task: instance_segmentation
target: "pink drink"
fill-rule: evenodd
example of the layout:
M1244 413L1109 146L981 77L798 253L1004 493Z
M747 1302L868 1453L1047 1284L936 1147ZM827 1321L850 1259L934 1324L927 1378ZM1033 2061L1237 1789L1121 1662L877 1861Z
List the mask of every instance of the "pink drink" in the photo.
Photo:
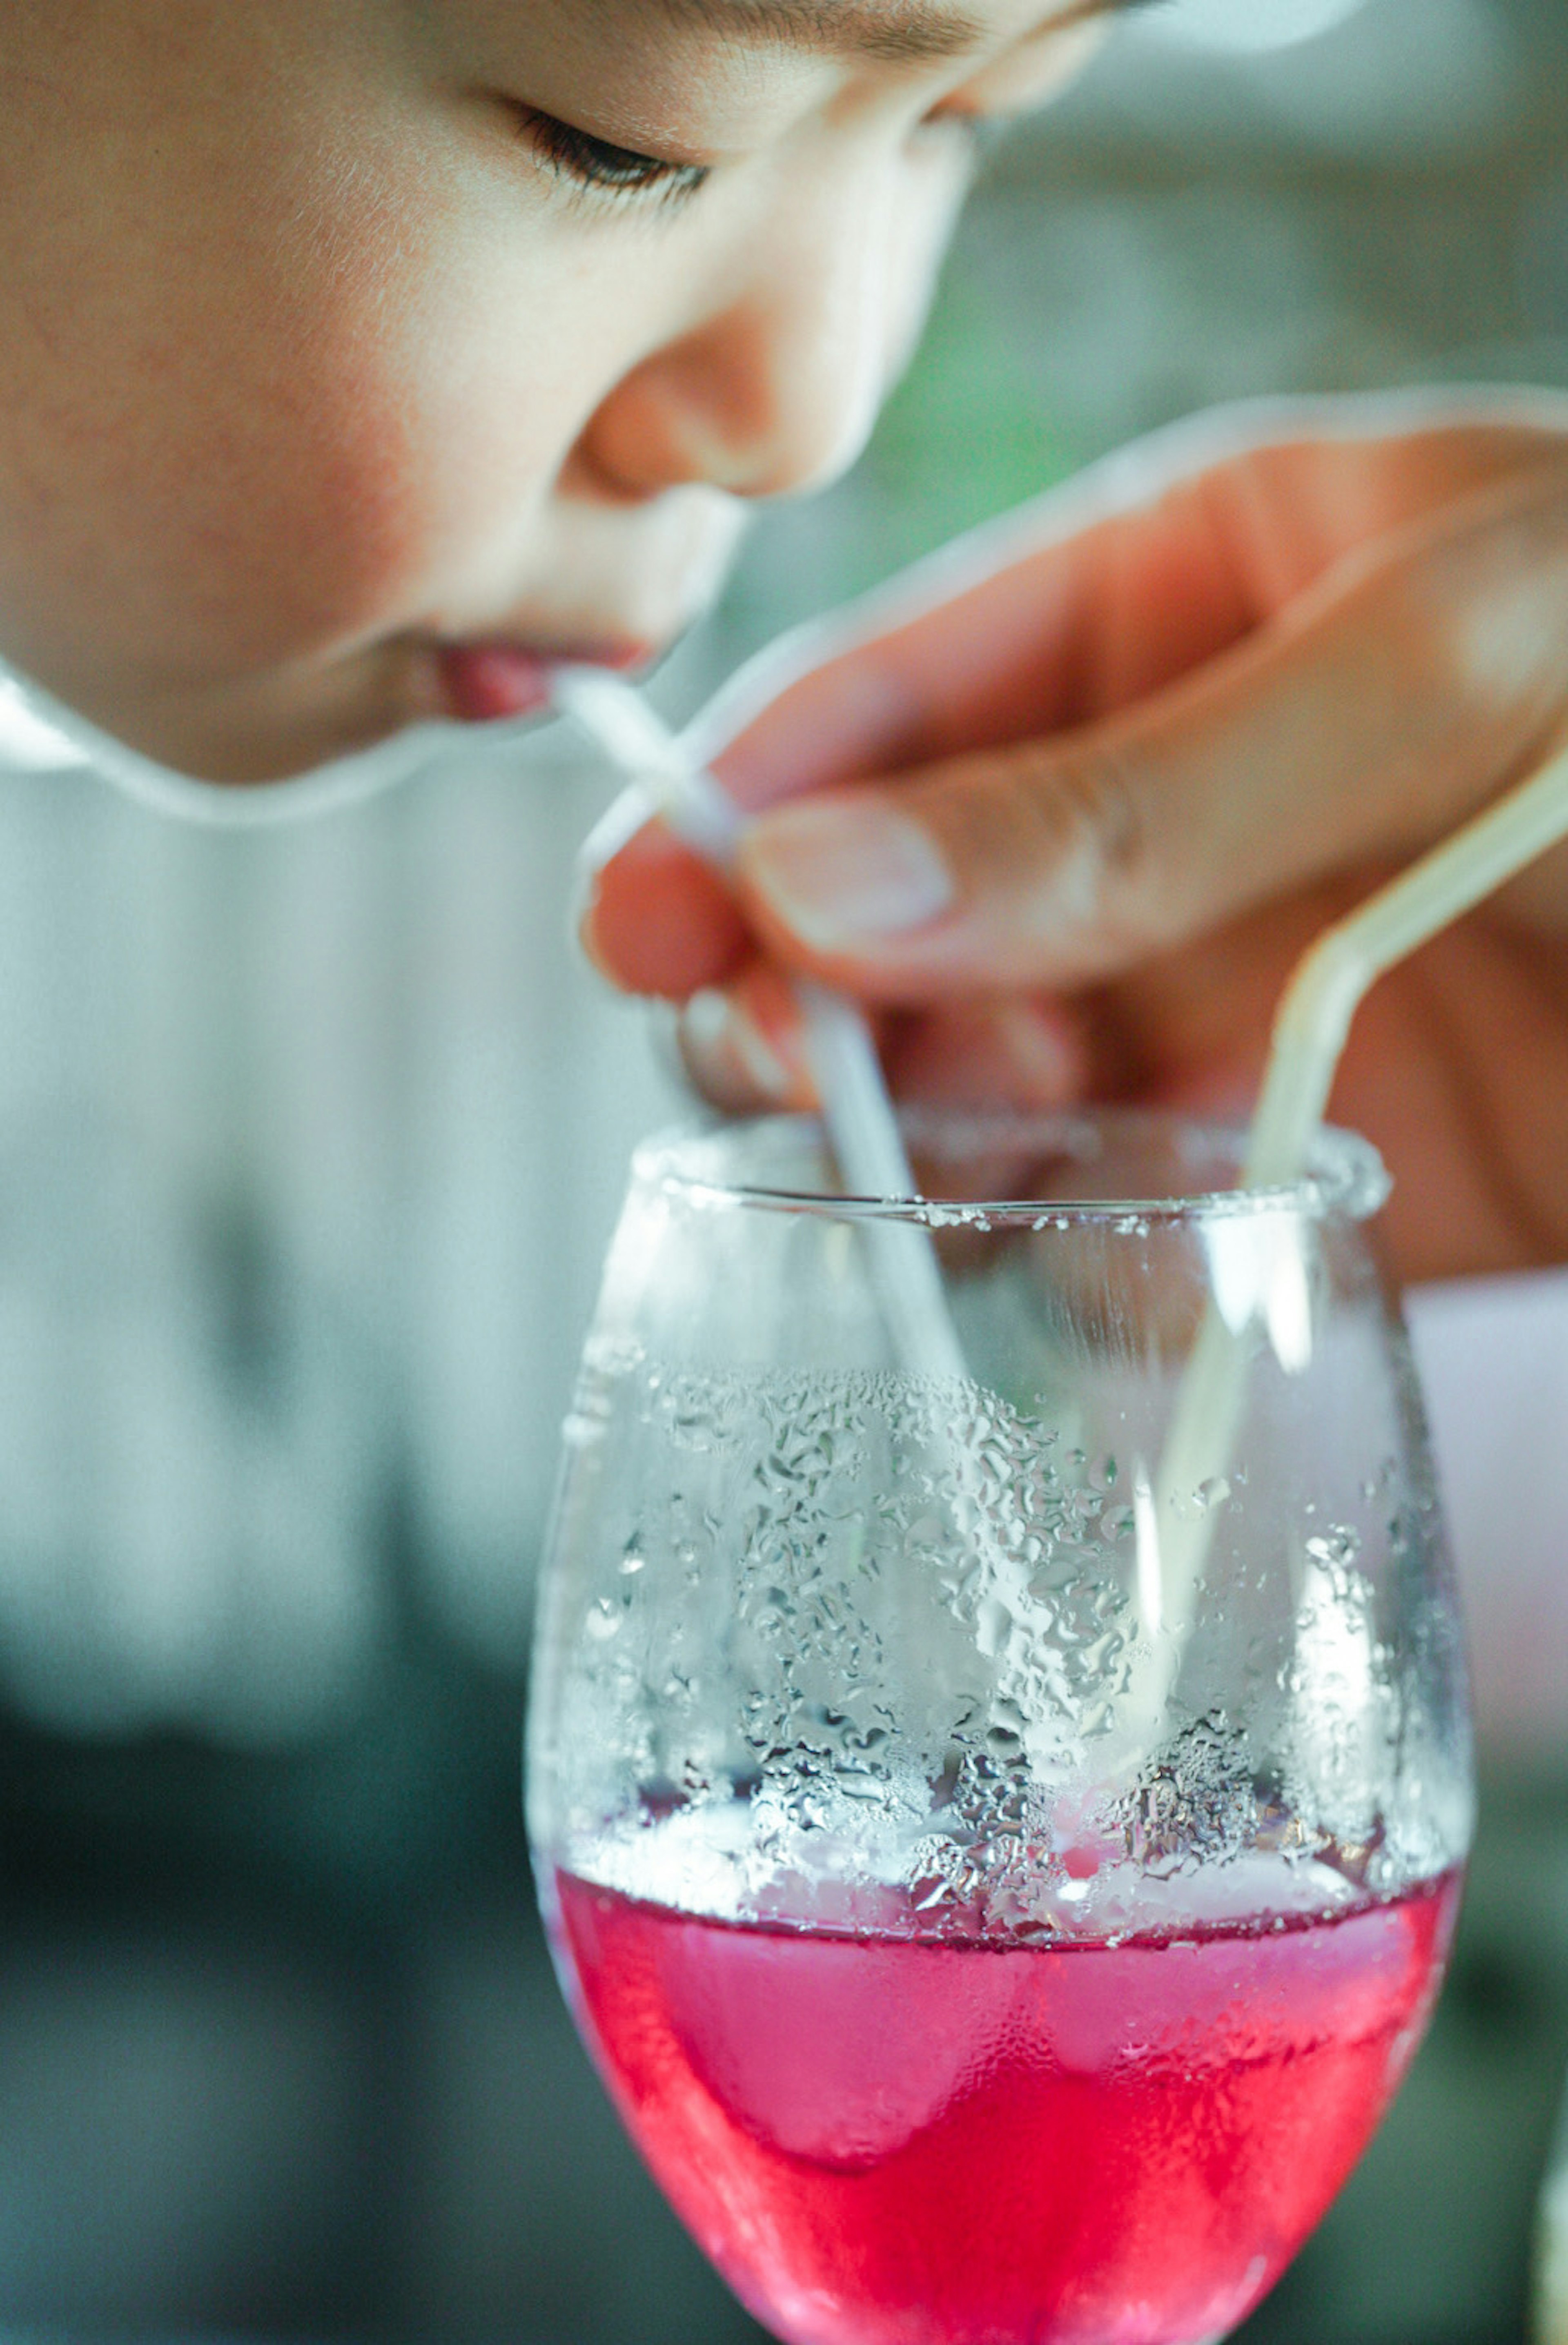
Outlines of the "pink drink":
M1431 2003L1457 1902L1457 1874L1327 1920L1255 1921L1184 1935L1049 1944L847 1935L696 1918L557 1873L558 1939L587 2035L632 2134L680 2216L747 2305L793 2345L1179 2345L1224 2333L1260 2298L1329 2203L1391 2097Z

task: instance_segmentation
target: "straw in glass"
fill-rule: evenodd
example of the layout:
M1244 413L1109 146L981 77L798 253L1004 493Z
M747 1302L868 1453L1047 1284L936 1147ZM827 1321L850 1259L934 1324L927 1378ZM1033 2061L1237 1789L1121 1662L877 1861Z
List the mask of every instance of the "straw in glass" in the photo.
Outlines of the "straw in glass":
M1568 748L1560 747L1538 770L1320 937L1300 959L1282 997L1242 1174L1244 1189L1288 1189L1303 1177L1354 1012L1376 980L1568 835ZM1143 1534L1156 1542L1154 1571L1140 1570L1140 1582L1159 1587L1159 1619L1145 1621L1149 1659L1131 1685L1123 1717L1143 1745L1158 1736L1173 1691L1215 1526L1214 1513L1200 1504L1200 1492L1226 1476L1245 1400L1248 1330L1231 1327L1211 1302L1181 1381Z
M732 871L745 820L712 775L692 764L678 740L627 681L604 670L563 665L553 675L553 698L647 794L651 805L690 848L722 873ZM808 1060L827 1129L847 1191L872 1200L915 1200L919 1194L866 1020L848 999L804 979L795 983ZM869 1218L862 1226L881 1311L898 1365L908 1373L962 1378L967 1372L928 1231L914 1222Z

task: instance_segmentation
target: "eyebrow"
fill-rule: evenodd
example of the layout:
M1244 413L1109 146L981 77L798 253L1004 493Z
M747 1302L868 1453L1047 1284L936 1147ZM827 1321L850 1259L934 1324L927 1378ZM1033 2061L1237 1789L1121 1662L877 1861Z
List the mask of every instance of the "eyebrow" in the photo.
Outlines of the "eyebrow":
M938 0L653 0L666 17L748 42L765 40L805 50L835 54L856 53L888 62L924 62L962 56L984 38L983 22ZM1038 30L1059 28L1141 5L1141 0L1065 0Z

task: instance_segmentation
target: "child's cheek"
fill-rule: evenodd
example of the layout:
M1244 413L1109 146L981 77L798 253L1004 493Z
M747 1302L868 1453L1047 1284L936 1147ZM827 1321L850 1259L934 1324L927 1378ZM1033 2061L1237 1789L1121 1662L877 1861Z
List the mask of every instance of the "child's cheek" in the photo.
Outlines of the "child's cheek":
M388 254L375 244L342 255L284 336L264 327L212 384L205 435L213 454L214 494L203 497L190 543L219 548L214 584L235 634L276 647L333 647L359 636L426 626L441 614L476 599L504 609L511 582L529 568L529 540L598 392L607 360L543 269L487 269L484 240L445 233L438 218L423 240Z
M213 320L209 362L166 387L160 442L139 477L149 485L145 535L161 546L169 606L202 612L207 654L227 666L311 655L403 627L420 628L475 574L504 570L525 541L531 510L545 496L572 435L561 383L530 381L527 368L473 310L430 300L430 278L442 270L420 254L402 279L365 255L359 282L341 269L294 319L256 314L238 331Z
M31 289L27 330L0 350L0 604L16 655L49 676L87 651L107 671L221 675L309 650L373 624L382 607L407 595L417 574L431 486L419 477L417 366L395 306L370 302L375 275L316 272L285 248L275 255L227 220L180 239L118 238L114 283L74 249L61 251L54 281Z
M361 36L384 14L347 0L280 0L265 8L190 9L148 0L145 9L87 11L104 38L61 60L52 11L29 12L58 101L11 105L0 86L0 652L124 736L202 771L258 771L272 757L300 762L406 718L402 652L379 639L504 624L544 563L555 586L565 566L555 484L615 363L577 249L545 225L534 185L475 137L470 115L401 67L362 56Z

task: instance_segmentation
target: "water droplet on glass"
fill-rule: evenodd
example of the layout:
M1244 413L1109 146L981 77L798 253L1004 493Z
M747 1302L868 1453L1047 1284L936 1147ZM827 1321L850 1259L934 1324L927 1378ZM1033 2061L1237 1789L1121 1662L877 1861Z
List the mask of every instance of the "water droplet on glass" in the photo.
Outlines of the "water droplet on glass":
M1323 1533L1308 1538L1305 1543L1308 1555L1317 1561L1330 1568L1343 1568L1354 1563L1360 1551L1361 1542L1359 1535L1353 1528L1347 1526L1331 1526Z
M1190 1493L1173 1496L1173 1509L1182 1519L1194 1520L1206 1515L1223 1503L1231 1496L1231 1485L1226 1477L1210 1477Z
M608 1597L600 1597L589 1610L585 1623L586 1634L596 1641L604 1642L614 1637L620 1625L621 1615L617 1608Z
M977 1608L975 1618L976 1646L983 1656L993 1659L1001 1650L1013 1626L1011 1609L998 1598L993 1596L983 1599Z

